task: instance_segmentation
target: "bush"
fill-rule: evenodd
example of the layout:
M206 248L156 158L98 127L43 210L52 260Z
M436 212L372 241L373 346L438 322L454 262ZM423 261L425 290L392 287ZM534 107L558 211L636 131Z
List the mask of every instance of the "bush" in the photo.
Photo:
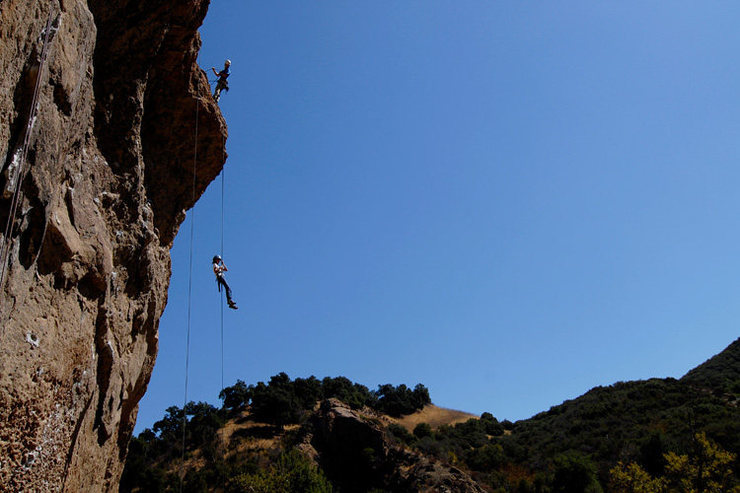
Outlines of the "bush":
M552 487L553 493L601 493L602 489L597 479L597 473L596 468L589 458L578 453L572 452L555 457L554 462L554 474Z
M505 463L505 457L502 446L498 444L486 444L484 446L470 450L467 454L465 461L471 469L482 472L493 471Z
M480 420L484 423L487 434L494 436L500 436L504 434L504 427L492 414L488 412L484 412L481 416Z
M408 445L415 441L415 437L404 427L395 423L389 425L387 429L393 437L404 443Z
M420 423L413 429L413 434L418 438L433 437L433 431L431 425L427 423Z
M227 489L228 493L291 493L295 492L314 493L331 493L332 487L323 472L297 451L293 450L279 456L276 462L269 467L252 474L241 474L236 477L228 484Z

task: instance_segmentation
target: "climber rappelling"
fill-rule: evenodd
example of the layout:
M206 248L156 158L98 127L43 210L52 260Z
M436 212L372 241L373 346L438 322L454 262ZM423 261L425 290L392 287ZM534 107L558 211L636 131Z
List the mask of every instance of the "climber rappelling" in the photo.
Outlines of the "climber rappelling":
M232 293L231 289L226 281L224 276L224 272L228 270L222 259L219 255L213 256L213 270L216 277L219 293L222 285L225 289L227 301L229 308L235 309L239 309L238 308L235 302L232 298Z
M223 70L217 73L215 67L212 67L212 70L218 78L216 87L213 95L217 103L219 101L222 90L228 91L229 89L227 80L230 74L230 69L231 61L227 59L225 61Z

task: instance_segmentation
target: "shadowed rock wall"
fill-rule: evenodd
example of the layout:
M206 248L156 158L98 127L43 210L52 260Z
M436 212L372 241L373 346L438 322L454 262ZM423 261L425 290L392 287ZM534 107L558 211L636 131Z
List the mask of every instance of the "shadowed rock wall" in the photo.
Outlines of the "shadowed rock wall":
M207 11L208 0L0 0L0 166L7 171L22 144L43 41L41 35L50 12L60 20L41 79L37 118L27 154L27 170L11 242L6 280L0 288L0 491L117 491L127 445L156 358L158 321L165 307L170 274L169 250L185 212L192 204L196 104L198 120L196 200L222 169L227 126L209 92L207 78L195 62L201 42L197 31ZM0 198L0 236L9 216L10 198ZM5 189L9 174L2 173L0 187Z

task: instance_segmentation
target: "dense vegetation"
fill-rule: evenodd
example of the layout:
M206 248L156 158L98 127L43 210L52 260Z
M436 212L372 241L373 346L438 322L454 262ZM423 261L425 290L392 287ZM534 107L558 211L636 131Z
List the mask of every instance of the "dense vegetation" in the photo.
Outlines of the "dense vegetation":
M425 453L460 464L473 471L478 480L498 491L597 491L608 487L611 480L610 472L618 462L638 466L649 475L660 478L666 474L669 453L692 460L702 454L696 438L699 433L715 446L734 455L728 466L731 473L725 478L728 485L735 485L740 469L737 453L740 449L740 409L737 404L740 399L740 339L721 353L690 372L682 379L657 379L622 383L593 389L577 399L565 402L533 417L516 423L499 423L486 412L481 419L435 430L421 424L411 434L395 426L390 430L400 440Z
M247 385L239 379L234 386L225 388L219 396L224 402L224 408L232 412L238 412L245 409L251 404L250 411L256 420L281 426L292 423L298 423L303 415L322 399L337 398L355 408L367 406L377 411L396 417L421 409L431 401L428 390L420 383L413 390L402 384L396 387L390 384L380 385L376 391L371 391L365 386L352 382L345 377L327 378L319 380L315 377L290 379L287 374L281 373L272 377L267 384L260 382L256 385Z
M582 396L518 423L500 422L489 412L460 424L435 428L423 422L410 432L398 425L388 426L388 435L398 443L466 470L491 492L538 493L597 493L602 491L655 493L692 492L700 493L740 492L740 407L740 339L724 352L688 373L683 379L652 379L595 388ZM206 491L206 485L224 483L224 491L331 491L331 485L321 470L290 449L291 431L285 434L287 441L278 449L267 452L238 452L225 457L217 448L215 437L226 420L237 418L249 407L251 418L276 431L303 420L320 399L335 397L357 408L365 406L395 416L413 412L431 401L425 386L381 385L374 392L343 377L319 380L314 377L292 380L283 373L252 386L240 381L222 391L223 407L219 409L204 403L187 404L186 454L198 459L204 466L188 469L184 491ZM182 455L182 410L171 406L164 418L132 440L120 491L169 491L179 483L171 459Z
M487 412L480 419L432 430L428 425L420 424L410 433L397 426L389 430L401 441L427 454L462 465L473 472L476 478L496 491L533 492L568 492L601 491L610 483L610 470L620 461L637 464L654 475L664 475L666 464L665 454L673 453L691 457L695 456L695 432L702 431L723 449L736 453L740 448L740 410L707 392L701 392L675 379L654 380L640 382L619 383L609 387L599 387L579 398L517 423L500 423ZM730 465L735 477L740 469L740 464L736 460Z
M308 491L318 493L331 490L331 486L321 470L297 453L281 446L274 450L244 453L224 453L217 438L219 431L229 419L237 418L246 408L251 412L248 419L276 427L257 428L257 433L269 438L276 436L286 425L300 423L320 399L337 398L356 408L365 406L393 416L413 413L431 402L428 390L420 383L412 389L403 384L396 386L386 384L373 391L344 377L318 379L314 377L291 379L286 373L279 373L268 380L251 386L240 380L220 393L223 407L217 408L207 403L188 403L184 409L174 406L168 408L163 418L131 440L127 462L121 482L121 491L179 491L179 469L175 465L183 454L183 444L187 460L197 460L203 465L198 468L187 468L183 490L194 492L208 491L208 485L222 484L225 490L231 492L273 492ZM183 416L186 421L184 438L183 433Z
M704 389L710 391L716 396L736 404L740 404L740 338L722 352L686 374L681 380L697 388Z

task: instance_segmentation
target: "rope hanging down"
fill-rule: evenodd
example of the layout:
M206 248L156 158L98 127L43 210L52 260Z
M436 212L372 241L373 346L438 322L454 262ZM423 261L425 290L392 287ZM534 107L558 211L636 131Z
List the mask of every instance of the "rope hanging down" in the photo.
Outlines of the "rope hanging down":
M195 115L195 137L193 167L192 202L190 231L189 266L187 307L187 326L186 343L185 374L182 425L182 452L180 474L180 493L182 493L185 473L186 430L187 422L186 407L188 402L189 356L191 325L192 288L192 274L194 242L195 210L196 185L198 150L199 106L199 100L197 99ZM220 299L221 370L221 394L224 389L224 330L223 293L220 293ZM222 168L221 181L221 213L220 250L222 258L224 254L224 210L225 170ZM223 160L225 163L225 136L223 146ZM221 448L224 455L225 449Z
M184 478L185 452L186 438L186 425L187 423L186 412L188 389L189 355L191 324L192 279L193 251L194 235L195 213L196 180L197 164L198 140L199 112L199 100L196 100L195 123L195 139L194 148L192 192L191 222L190 233L189 264L189 272L187 306L188 304L187 315L186 352L185 365L184 399L182 413L182 451L179 492L182 493Z
M224 314L223 291L220 297L221 335L221 393L224 389ZM221 239L220 252L221 258L225 258L224 253L224 198L225 166L223 166L221 173ZM225 136L223 139L223 161L225 165Z
M221 238L220 253L222 258L224 258L224 198L225 166L225 142L226 138L224 136L222 145L223 153L223 165L221 173ZM221 343L221 389L219 395L222 395L224 388L224 310L223 293L220 294L220 313L221 323L220 327ZM225 447L225 442L222 437L221 449L222 451L222 459L225 463L225 456L226 452ZM225 491L225 483L226 479L224 474L222 471L222 486ZM222 404L223 405L225 401L225 395Z
M25 166L38 107L38 99L43 73L48 55L48 48L52 33L52 24L53 12L50 11L45 29L43 45L29 113L23 141L20 149L21 153L15 168L8 177L8 184L14 188L3 238L3 242L0 246L0 289L2 289L5 277L8 261L13 230L15 226L17 210L21 195L21 185L25 177Z

